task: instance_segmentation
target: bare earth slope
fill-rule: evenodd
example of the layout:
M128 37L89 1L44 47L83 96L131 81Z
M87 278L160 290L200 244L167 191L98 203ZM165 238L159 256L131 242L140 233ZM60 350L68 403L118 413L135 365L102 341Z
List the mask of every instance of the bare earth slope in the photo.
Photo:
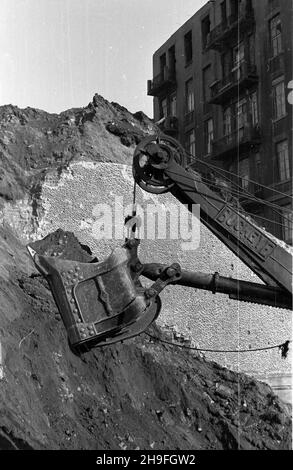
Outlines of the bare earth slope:
M2 350L2 360L0 388L0 449L239 449L289 449L291 442L291 423L287 409L272 392L269 386L205 360L190 351L152 342L145 334L116 346L98 349L81 357L74 356L68 347L65 331L45 280L37 274L24 248L8 228L3 228L0 233L1 273L0 278L0 326ZM76 247L73 251L80 259L88 260L88 252ZM156 327L150 330L154 335L164 338L164 334Z
M115 346L95 350L81 357L74 356L68 346L65 331L52 296L44 279L38 275L18 234L12 231L6 221L0 228L0 449L289 449L291 445L291 421L289 411L273 393L269 386L242 374L238 374L206 360L193 352L153 341L145 335ZM57 116L33 109L23 110L10 106L0 108L1 123L0 134L0 199L3 205L29 194L37 198L37 188L48 168L64 165L73 157L82 158L81 153L92 145L95 150L92 159L97 158L96 149L100 144L102 159L113 158L111 146L118 134L125 148L138 142L146 132L151 130L152 124L142 115L133 116L118 105L110 104L97 95L91 104L82 110L70 110ZM72 237L79 259L88 259L89 252ZM164 339L165 332L154 326L149 331L154 335ZM126 154L117 156L118 161L125 161ZM101 118L103 105L106 114Z

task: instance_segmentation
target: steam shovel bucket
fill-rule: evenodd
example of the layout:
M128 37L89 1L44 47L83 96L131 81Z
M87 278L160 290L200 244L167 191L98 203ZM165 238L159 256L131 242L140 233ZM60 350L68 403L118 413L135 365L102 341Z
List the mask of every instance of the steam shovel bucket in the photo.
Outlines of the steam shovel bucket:
M94 347L107 345L128 339L141 333L152 323L159 314L161 307L160 299L156 292L153 296L147 295L148 289L143 288L138 279L140 273L136 266L142 266L137 257L138 240L131 240L123 246L113 251L107 259L101 262L92 262L88 263L63 259L57 257L40 255L29 245L28 250L38 270L47 279L68 335L69 344L73 352L77 354L88 351Z

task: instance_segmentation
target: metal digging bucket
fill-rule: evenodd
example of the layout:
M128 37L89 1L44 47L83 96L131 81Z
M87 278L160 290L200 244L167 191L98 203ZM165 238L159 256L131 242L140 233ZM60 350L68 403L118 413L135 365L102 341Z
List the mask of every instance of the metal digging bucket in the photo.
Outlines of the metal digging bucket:
M128 339L143 332L155 319L159 314L161 307L161 302L158 294L173 278L167 277L157 280L148 290L142 286L138 279L143 267L137 256L138 239L130 239L120 248L115 249L105 261L87 263L62 259L57 257L39 255L32 247L27 246L37 268L47 279L67 332L70 346L73 352L77 354L88 351L97 346L104 346Z

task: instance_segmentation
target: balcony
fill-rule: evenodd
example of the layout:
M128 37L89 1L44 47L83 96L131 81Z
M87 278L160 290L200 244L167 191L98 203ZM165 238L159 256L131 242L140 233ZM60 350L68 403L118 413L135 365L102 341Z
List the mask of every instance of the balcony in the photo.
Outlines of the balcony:
M213 104L222 104L234 96L239 94L250 86L258 82L258 77L256 67L255 65L252 65L244 61L232 70L227 76L222 79L215 82L211 87L211 97L209 102Z
M178 118L174 116L167 116L162 124L160 125L159 126L162 132L166 134L167 135L173 136L177 136L178 132Z
M256 145L260 144L260 132L259 128L254 127L248 123L246 126L235 131L230 134L212 142L212 152L211 157L216 160L231 155L235 154L239 151L240 152L247 150Z
M148 80L147 85L147 94L151 96L157 96L163 91L167 91L171 88L175 88L176 86L176 77L175 70L172 70L167 67L164 67L163 72L162 72L153 78L152 80Z
M227 18L226 21L223 21L212 30L208 35L207 39L206 50L213 49L220 51L224 48L231 44L231 40L240 35L247 34L252 31L255 24L254 12L252 8L251 10L244 9L244 11L240 11L238 15L232 15Z

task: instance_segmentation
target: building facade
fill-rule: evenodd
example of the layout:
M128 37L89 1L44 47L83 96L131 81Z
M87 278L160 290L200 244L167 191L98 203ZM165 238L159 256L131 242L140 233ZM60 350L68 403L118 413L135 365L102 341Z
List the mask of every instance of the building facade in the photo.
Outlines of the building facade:
M154 97L154 120L158 121L165 117L162 127L164 132L178 139L190 154L224 170L235 186L241 189L240 203L263 226L279 238L292 245L292 109L293 100L292 43L292 0L212 0L204 6L169 38L153 55L153 79L148 81L148 94Z

